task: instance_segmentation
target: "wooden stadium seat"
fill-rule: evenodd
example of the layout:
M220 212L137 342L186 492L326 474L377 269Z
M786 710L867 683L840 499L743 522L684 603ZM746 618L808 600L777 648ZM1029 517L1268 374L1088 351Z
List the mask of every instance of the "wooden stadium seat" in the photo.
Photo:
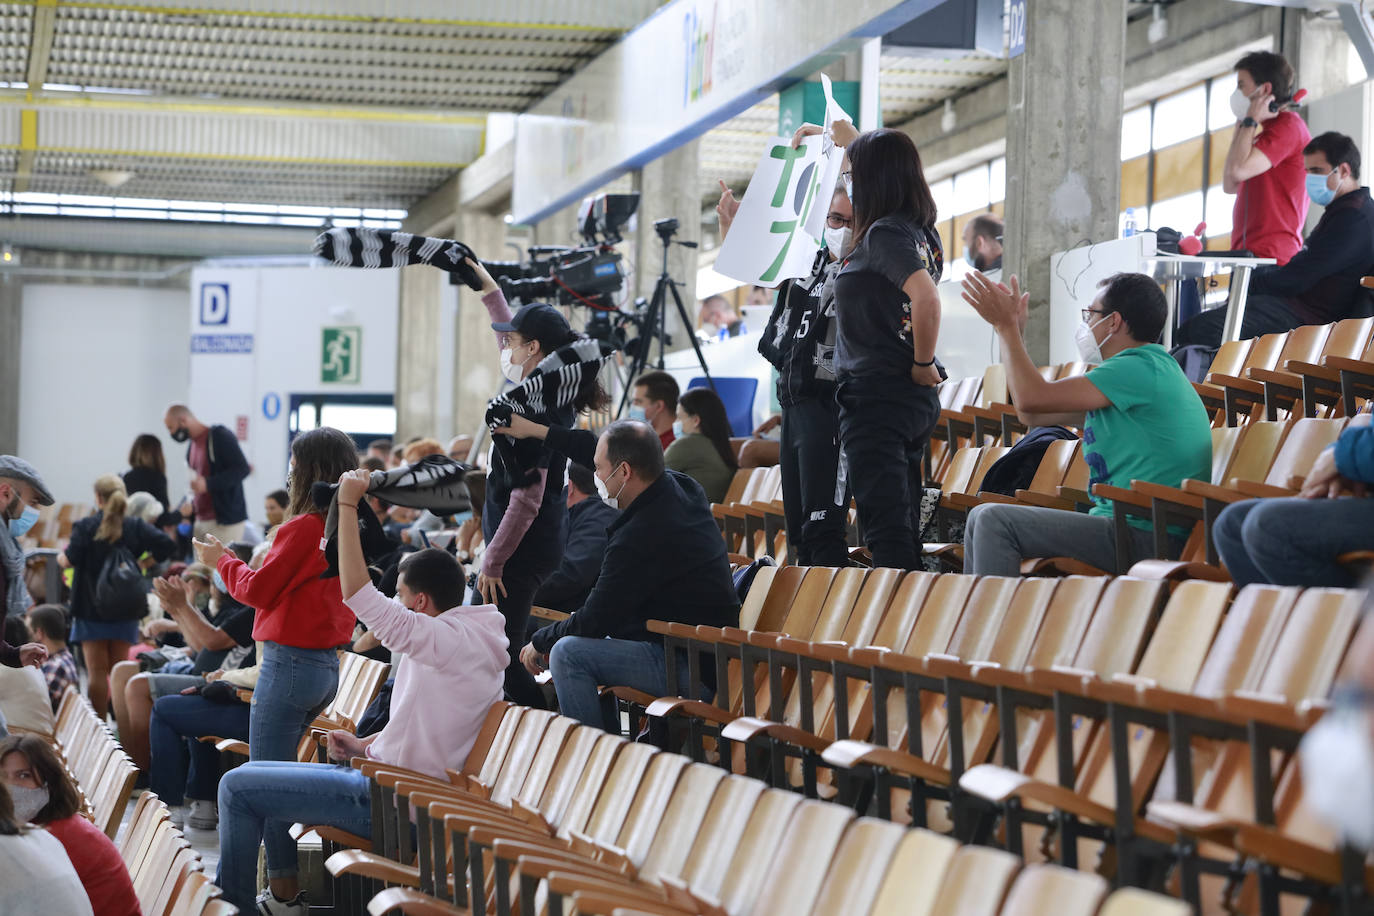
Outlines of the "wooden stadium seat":
M1226 424L1235 425L1257 404L1263 404L1265 400L1265 387L1262 381L1254 377L1251 373L1272 371L1273 367L1248 365L1243 375L1224 375L1214 370L1208 374L1208 386L1221 390ZM1302 325L1287 333L1282 347L1274 360L1274 365L1284 365L1287 361L1310 362L1319 357L1334 325ZM1276 419L1277 403L1267 419Z
M1303 402L1305 415L1313 416L1318 403L1334 403L1339 397L1339 384L1329 387L1318 384L1309 388L1304 382L1304 369L1320 371L1319 363L1326 357L1357 359L1365 352L1374 329L1374 318L1349 318L1334 323L1318 355L1309 359L1285 353L1279 364L1281 368L1269 369L1258 368L1245 371L1246 378L1262 383L1265 411L1268 419L1277 419L1279 410L1291 409L1296 402ZM1312 380L1320 382L1319 373Z
M1001 911L1002 903L1021 863L1018 858L1001 850L977 846L963 846L955 852L945 872L932 912L938 914L959 914L963 916L994 916Z
M1228 374L1219 373L1219 377L1233 377L1253 368L1271 369L1276 366L1281 351L1287 340L1287 332L1263 335L1250 341L1250 345L1244 349L1240 361L1240 372ZM1225 390L1212 382L1212 371L1209 371L1206 382L1194 384L1194 388L1209 411L1225 410ZM1223 368L1233 367L1242 348L1228 348L1224 345L1213 362L1214 368L1224 356Z
M1192 916L1194 909L1182 901L1135 888L1122 888L1113 892L1107 899L1098 912L1098 916Z
M1058 916L1093 916L1110 889L1107 881L1100 876L1046 865L1029 865L1018 873L1006 897L1001 912L1029 916L1036 914L1054 914Z

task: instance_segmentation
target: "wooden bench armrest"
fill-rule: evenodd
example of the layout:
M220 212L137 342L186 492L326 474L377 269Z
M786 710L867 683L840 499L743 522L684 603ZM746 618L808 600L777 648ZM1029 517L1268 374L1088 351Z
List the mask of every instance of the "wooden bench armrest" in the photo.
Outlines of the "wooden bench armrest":
M947 770L908 753L860 741L842 740L831 743L822 753L822 759L833 766L840 768L851 769L857 766L875 766L897 773L944 785L948 785L950 774Z
M1146 510L1151 509L1151 501L1142 494L1134 490L1106 484L1094 484L1092 488L1092 494L1099 497L1122 503Z
M1091 496L1088 492L1074 488L1065 486L1058 486L1057 491L1058 495L1062 498L1070 501L1075 504L1088 504L1092 502Z
M447 902L423 893L411 887L392 887L382 890L368 902L368 913L377 916L391 912L398 909L409 916L469 916L470 910L460 909Z
M1191 479L1185 479L1182 483L1183 492L1198 496L1204 499L1229 503L1242 501L1248 497L1233 488L1217 486L1206 481Z
M1237 390L1256 395L1263 395L1263 387L1259 382L1235 376L1213 374L1208 376L1208 381L1211 385L1225 389Z
M1229 845L1241 823L1215 811L1183 802L1157 800L1147 803L1146 812L1148 820L1157 824L1162 824L1172 829Z
M744 742L759 736L767 736L797 747L803 747L820 753L830 746L830 741L795 727L756 717L740 717L723 727L721 733L722 737L732 740Z
M1340 357L1328 356L1323 359L1323 365L1327 368L1336 370L1340 372L1349 372L1364 375L1374 375L1374 361L1369 361Z
M1287 371L1255 367L1247 370L1247 377L1258 382L1279 385L1291 389L1301 389L1301 376L1291 370Z
M708 702L684 698L659 698L646 707L645 713L658 719L670 716L684 716L705 719L717 724L726 724L737 718L732 714Z
M571 616L569 613L539 606L532 606L531 611L531 616L538 618L555 622L563 620Z
M1050 508L1068 511L1076 511L1076 502L1058 495L1052 495L1024 489L1016 491L1015 497L1019 503L1044 508Z
M418 866L405 865L377 854L355 849L349 849L333 853L324 864L330 874L336 877L344 875L356 875L372 878L390 884L418 887L420 879Z

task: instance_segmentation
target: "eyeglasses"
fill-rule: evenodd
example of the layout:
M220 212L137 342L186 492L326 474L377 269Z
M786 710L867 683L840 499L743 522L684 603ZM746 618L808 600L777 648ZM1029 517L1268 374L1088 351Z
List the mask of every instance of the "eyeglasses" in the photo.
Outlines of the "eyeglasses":
M852 219L834 212L827 214L826 221L827 225L831 228L837 229L851 227L852 225Z
M1094 320L1093 316L1100 316L1108 314L1108 312L1087 308L1081 310L1082 320L1086 323L1091 324Z

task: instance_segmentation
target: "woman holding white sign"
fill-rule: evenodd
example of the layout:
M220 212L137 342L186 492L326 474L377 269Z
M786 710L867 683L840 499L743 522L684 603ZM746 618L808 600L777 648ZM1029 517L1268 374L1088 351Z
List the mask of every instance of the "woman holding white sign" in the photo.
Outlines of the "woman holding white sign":
M922 489L922 455L940 411L936 387L946 376L935 356L941 312L936 285L943 268L942 246L935 228L936 209L916 147L906 134L886 128L857 134L847 121L832 125L836 144L846 146L849 168L843 175L853 205L854 241L835 280L837 398L840 410L840 436L848 479L874 566L915 569L920 559L916 514Z

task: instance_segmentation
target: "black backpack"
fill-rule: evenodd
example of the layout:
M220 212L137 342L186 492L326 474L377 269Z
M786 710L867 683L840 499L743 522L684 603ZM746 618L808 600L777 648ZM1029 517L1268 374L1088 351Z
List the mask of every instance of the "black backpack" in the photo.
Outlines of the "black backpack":
M131 551L121 544L115 544L111 549L100 569L94 586L95 613L99 619L110 622L138 620L148 613L147 595L151 587Z

